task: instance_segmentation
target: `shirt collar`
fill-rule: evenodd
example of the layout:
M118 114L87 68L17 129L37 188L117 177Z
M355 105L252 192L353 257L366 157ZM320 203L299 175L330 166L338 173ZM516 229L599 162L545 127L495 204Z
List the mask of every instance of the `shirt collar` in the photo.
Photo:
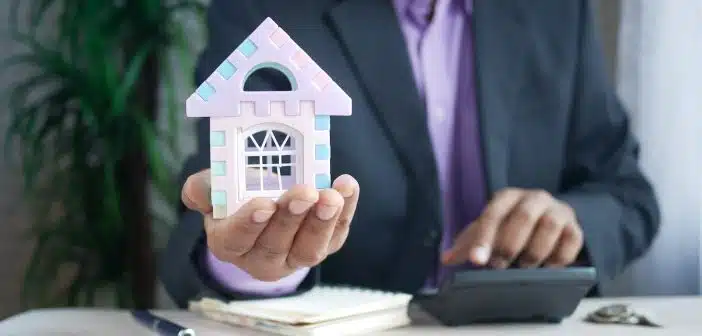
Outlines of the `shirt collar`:
M402 13L418 23L423 25L428 23L427 18L431 11L431 0L393 0L396 8L398 12ZM473 6L474 0L436 0L437 4L446 1L450 1L452 6L457 6L467 15L472 15L473 11Z

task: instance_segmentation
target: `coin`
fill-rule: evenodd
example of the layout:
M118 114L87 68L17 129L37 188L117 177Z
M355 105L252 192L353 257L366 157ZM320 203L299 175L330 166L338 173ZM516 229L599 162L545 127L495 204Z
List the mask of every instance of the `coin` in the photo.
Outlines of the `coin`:
M620 304L615 304L613 305L606 306L599 309L594 312L597 315L604 317L619 317L627 315L631 312L628 305Z
M600 324L617 324L634 325L654 327L659 327L663 326L655 322L646 315L636 312L627 305L621 304L615 304L602 307L594 311L586 316L585 321Z

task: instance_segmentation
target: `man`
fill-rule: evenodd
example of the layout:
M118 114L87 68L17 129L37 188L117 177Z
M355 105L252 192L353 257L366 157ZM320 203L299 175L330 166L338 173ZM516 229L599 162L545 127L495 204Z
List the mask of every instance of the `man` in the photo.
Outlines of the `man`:
M282 26L353 99L353 117L332 119L332 173L339 177L328 191L297 185L277 201L253 199L230 218L213 220L209 202L207 121L199 121L198 151L188 162L184 171L183 210L164 257L162 278L169 293L181 307L197 295L210 295L230 300L299 293L322 281L413 293L434 287L454 270L470 267L563 267L575 264L594 265L601 279L613 277L648 248L658 229L659 213L653 191L637 165L638 146L629 131L629 122L607 78L589 0L440 0L436 1L410 0L212 0L209 12L209 41L197 68L196 82L202 82L236 46L268 16ZM280 78L263 74L250 87L263 90L284 89Z

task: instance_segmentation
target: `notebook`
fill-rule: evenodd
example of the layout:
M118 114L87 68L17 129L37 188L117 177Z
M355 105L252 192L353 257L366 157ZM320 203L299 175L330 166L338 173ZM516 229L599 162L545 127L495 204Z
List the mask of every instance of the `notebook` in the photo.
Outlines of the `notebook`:
M354 335L380 331L404 326L410 324L407 309L412 296L404 293L393 293L359 288L328 286L319 286L297 296L256 300L225 302L209 298L191 302L188 309L213 320L239 326L268 332L273 334L294 336L313 335L317 336L334 335Z

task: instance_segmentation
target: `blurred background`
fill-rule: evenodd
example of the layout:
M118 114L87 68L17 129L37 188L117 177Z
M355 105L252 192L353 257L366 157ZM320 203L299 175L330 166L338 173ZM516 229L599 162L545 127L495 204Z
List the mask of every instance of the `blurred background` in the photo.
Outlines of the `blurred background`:
M0 319L32 307L55 305L89 305L173 307L155 278L155 255L165 242L179 193L173 180L184 158L194 150L194 127L184 116L182 103L192 89L192 64L204 41L202 7L208 1L81 1L21 0L22 7L14 9L15 0L0 1L0 58L14 57L16 66L0 65L0 88L10 93L0 99L0 141L9 140L0 168L0 254L5 256L0 268ZM603 285L606 295L640 295L701 294L702 274L700 263L702 216L702 72L702 3L698 0L595 0L611 75L632 118L634 129L643 144L642 162L660 197L664 221L653 249L622 276ZM43 17L37 14L50 4L63 4L65 8L50 7ZM78 39L84 42L79 49L73 46ZM22 27L20 35L13 32L16 26ZM33 20L40 24L32 30Z

